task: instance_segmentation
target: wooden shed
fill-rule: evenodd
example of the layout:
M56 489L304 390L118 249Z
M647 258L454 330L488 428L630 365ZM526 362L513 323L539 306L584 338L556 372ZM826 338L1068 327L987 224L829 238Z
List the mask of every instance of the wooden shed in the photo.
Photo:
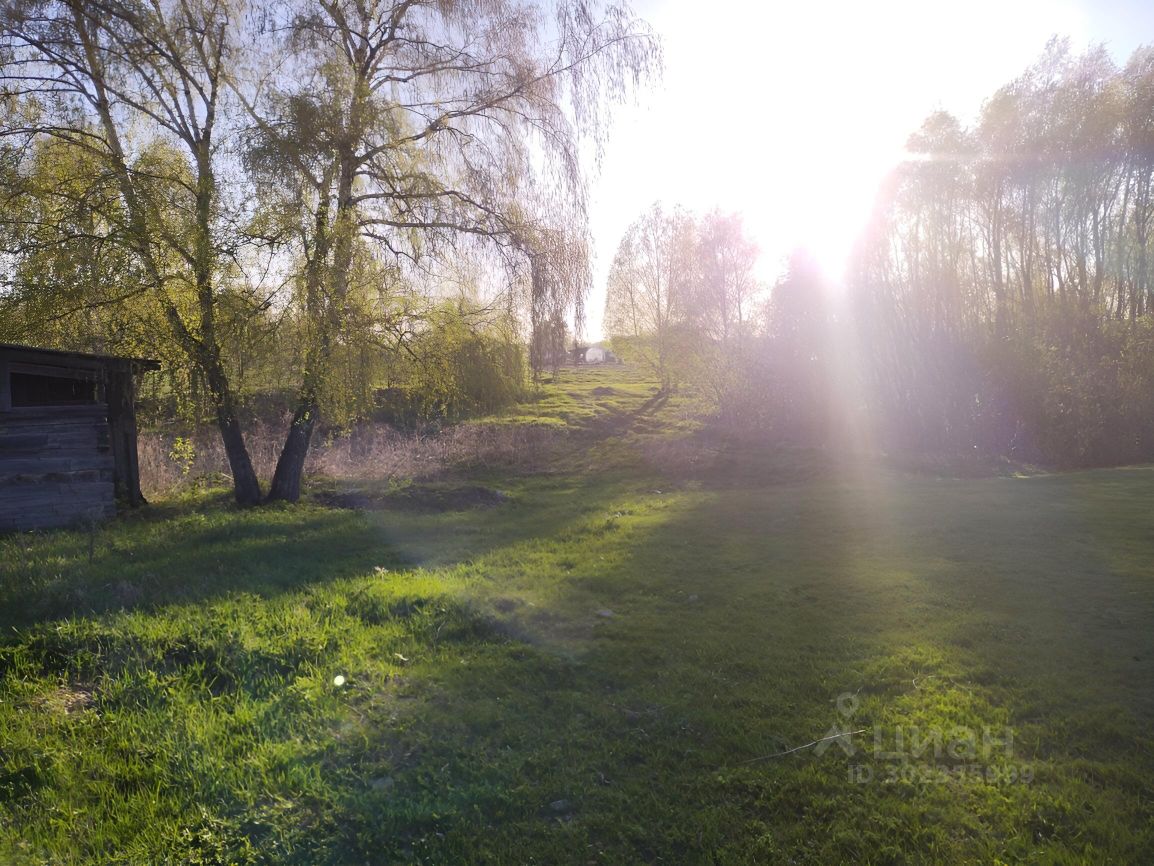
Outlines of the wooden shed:
M0 532L60 526L113 516L118 502L131 507L145 502L140 492L135 411L136 376L159 368L159 362L0 344Z

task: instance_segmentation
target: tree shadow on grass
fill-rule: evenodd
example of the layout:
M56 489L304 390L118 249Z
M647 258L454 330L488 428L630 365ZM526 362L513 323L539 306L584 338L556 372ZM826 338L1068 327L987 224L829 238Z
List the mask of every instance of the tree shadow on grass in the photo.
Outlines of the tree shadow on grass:
M60 618L97 615L116 610L149 610L166 605L202 601L230 593L245 592L268 596L314 583L371 572L374 567L405 567L371 524L358 514L314 508L238 510L219 502L202 500L154 507L89 531L58 531L0 538L0 627L21 627Z
M153 505L90 530L61 530L0 536L0 629L21 628L62 618L92 616L123 610L152 610L166 605L200 602L242 592L266 597L371 573L378 569L401 571L422 567L447 567L527 539L549 537L573 521L604 510L604 502L631 486L631 479L529 478L525 494L493 507L441 512L376 512L308 505L239 509L218 493Z
M950 490L926 481L901 491L848 491L836 485L792 490L783 496L752 490L713 494L653 525L629 542L627 557L580 573L553 603L558 630L525 610L505 619L483 640L446 648L415 671L427 684L401 721L368 726L363 745L334 759L353 771L337 807L343 827L312 853L317 862L351 862L377 851L385 861L446 862L859 862L884 849L896 861L960 862L1098 857L1136 863L1154 844L1143 810L1151 767L1125 689L1102 690L1103 709L1079 706L1094 665L1064 653L1051 674L1076 673L1037 719L1034 686L1056 616L1080 618L1073 609L1038 610L1042 595L1081 583L1080 567L1094 564L1071 549L1076 562L1046 590L1038 572L1024 588L1018 571L1030 540L1017 535L1038 522L1026 507L1047 510L1047 499L998 497L995 480ZM973 777L920 787L856 784L850 774L854 759L837 747L770 758L846 724L880 731L887 750L899 726L921 725L920 732L1013 728L1025 755L996 753L989 761L1039 761L1035 784L998 785ZM1023 658L1010 660L996 633L972 630L983 621L1006 624L1006 608L1016 609ZM912 760L914 770L954 772L960 761L933 754ZM892 766L871 757L868 736L856 760L880 775ZM1046 517L1057 536L1067 529L1061 503ZM966 555L987 556L994 573L970 570ZM1105 712L1115 720L1100 734L1091 729ZM1087 774L1111 780L1109 790L1086 782ZM852 695L852 719L837 700ZM1123 602L1125 586L1102 591Z
M640 422L655 415L668 405L670 397L669 391L659 391L632 408L620 408L613 406L607 406L584 426L582 432L587 438L600 439L623 435L628 432Z
M660 520L622 538L588 536L589 555L549 605L552 617L524 607L509 617L489 617L495 626L485 641L441 648L444 655L417 670L428 689L398 723L368 725L366 745L339 758L366 781L347 787L340 808L346 829L310 855L320 862L354 862L376 850L384 862L588 862L706 862L723 849L736 858L779 854L760 843L755 832L759 809L749 796L718 780L738 763L798 743L797 737L824 733L836 718L830 702L836 694L815 681L841 668L862 644L847 634L858 599L842 592L835 575L845 564L837 527L826 527L829 544L815 552L813 569L796 568L804 544L798 537L784 546L765 545L750 525L765 517L740 498L721 508L715 496L703 496L686 509L671 504ZM823 502L802 504L801 524L815 520Z

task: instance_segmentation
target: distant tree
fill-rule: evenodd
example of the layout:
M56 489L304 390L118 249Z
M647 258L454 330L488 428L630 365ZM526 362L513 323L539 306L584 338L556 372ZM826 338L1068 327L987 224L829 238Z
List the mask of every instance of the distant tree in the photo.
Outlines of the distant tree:
M755 314L755 302L762 290L755 272L759 253L757 245L748 237L740 213L725 214L715 209L701 219L698 231L698 254L701 260L699 285L695 307L704 329L713 339L726 346L749 334Z
M805 250L795 250L789 258L785 274L773 287L769 301L768 330L769 373L773 382L773 415L770 421L783 438L810 443L824 442L831 398L831 353L838 349L830 343L829 287L816 260Z
M697 361L693 373L694 381L715 401L719 413L731 421L749 418L759 413L759 393L754 379L759 376L755 337L758 325L758 309L764 300L764 289L757 277L758 247L747 235L741 215L713 210L698 220L697 247L699 267L690 316L700 334L697 347Z
M666 211L661 204L656 204L631 225L620 242L609 273L604 323L614 352L624 359L642 363L650 367L660 380L662 391L668 391L676 384L696 350L700 333L693 323L695 295L698 291L701 262L698 254L696 225L690 215L681 209Z
M523 394L526 381L523 347L516 338L513 323L503 316L491 317L484 310L458 302L446 302L433 309L424 328L410 343L408 354L411 360L408 387L419 407L420 421L457 421L472 415L494 412L511 404Z

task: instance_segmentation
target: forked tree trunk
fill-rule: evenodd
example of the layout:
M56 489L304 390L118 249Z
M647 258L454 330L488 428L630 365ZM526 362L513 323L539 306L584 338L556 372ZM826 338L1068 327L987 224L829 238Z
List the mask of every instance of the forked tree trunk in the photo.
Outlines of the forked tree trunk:
M300 496L304 467L317 419L317 408L316 401L303 397L294 414L285 443L280 454L266 501L298 502Z
M336 228L328 224L329 206L324 203L317 213L317 237L306 279L306 305L319 331L317 344L306 354L305 364L306 372L292 421L277 464L266 502L282 501L293 503L299 501L305 463L319 414L319 396L323 373L329 363L333 342L344 326L343 313L353 255L353 233L350 227L354 224L353 183L357 168L351 153L343 152L337 173ZM354 102L349 114L355 119L360 113L360 102ZM331 251L331 266L326 260Z

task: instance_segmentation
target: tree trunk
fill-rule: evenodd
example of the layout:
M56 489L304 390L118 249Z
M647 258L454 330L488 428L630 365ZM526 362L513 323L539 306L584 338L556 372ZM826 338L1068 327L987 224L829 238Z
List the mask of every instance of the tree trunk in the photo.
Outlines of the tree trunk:
M317 418L317 410L316 401L308 398L302 398L294 414L290 428L276 466L267 501L298 502L300 495L304 466Z
M239 421L235 416L217 409L217 424L233 477L234 485L234 496L237 503L243 506L251 506L259 504L261 500L260 484L247 449Z
M199 353L198 358L209 388L215 408L217 424L233 477L235 501L243 506L259 505L261 499L260 484L249 454L240 422L237 416L232 390L218 357L211 350Z

